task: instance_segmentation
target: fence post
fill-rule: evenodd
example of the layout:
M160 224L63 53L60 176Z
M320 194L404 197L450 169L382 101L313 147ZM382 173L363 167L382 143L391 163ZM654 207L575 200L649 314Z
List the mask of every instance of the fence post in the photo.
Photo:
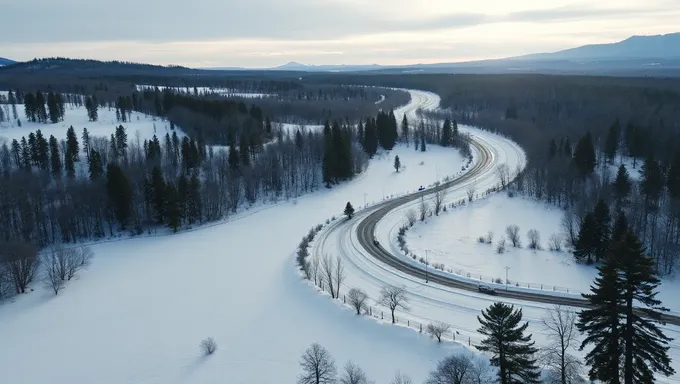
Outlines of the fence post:
M411 327L410 326L410 320L407 320L407 326Z
M420 333L422 333L422 324L420 324Z
M468 340L468 345L471 346L471 341L470 336Z
M346 299L344 294L343 297L343 303L346 304Z
M456 340L455 335L455 331L456 330L452 331L453 338L454 342Z
M382 310L381 313L381 320L384 319L384 315Z
M541 290L543 290L543 284L541 284Z

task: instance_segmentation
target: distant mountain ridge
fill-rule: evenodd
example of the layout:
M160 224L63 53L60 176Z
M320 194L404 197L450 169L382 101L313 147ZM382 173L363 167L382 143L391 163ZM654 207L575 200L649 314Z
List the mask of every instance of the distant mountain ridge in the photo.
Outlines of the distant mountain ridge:
M17 62L6 58L0 57L0 66L4 66L14 64Z

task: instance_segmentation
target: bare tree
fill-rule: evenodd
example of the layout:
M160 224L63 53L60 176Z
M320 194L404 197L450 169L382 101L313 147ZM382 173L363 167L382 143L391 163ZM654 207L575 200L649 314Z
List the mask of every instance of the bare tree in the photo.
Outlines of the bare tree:
M429 212L429 204L422 198L421 197L421 202L419 206L420 216L420 221L424 221L427 216L427 215Z
M459 355L453 355L445 358L438 363L436 369L431 372L425 384L466 384L470 382L472 378L474 365L473 361L466 354L461 354Z
M470 371L469 378L469 384L488 384L495 383L495 379L492 374L490 365L488 360L482 359L476 359Z
M346 276L345 270L340 256L336 256L335 275L335 282L336 286L335 293L337 298L341 297L340 296L340 288Z
M365 311L367 306L366 303L368 299L368 295L362 290L358 288L352 288L348 293L349 302L356 311L357 315L360 315L362 310Z
M0 300L1 300L8 294L11 289L9 282L10 282L4 261L0 258Z
M397 372L394 377L390 384L412 384L412 380L407 376L400 372Z
M550 344L541 351L541 360L546 368L551 372L551 382L565 384L575 382L580 376L582 372L582 364L578 358L568 352L576 347L578 333L574 323L577 321L577 314L559 306L555 306L542 319L542 326L548 333Z
M44 255L42 264L43 266L43 279L47 288L52 290L56 296L59 292L64 286L64 281L63 274L64 270L60 264L60 258L56 252L51 252Z
M446 333L451 329L450 325L446 323L429 323L426 328L426 332L431 336L437 339L438 342L441 342L442 336Z
M552 251L561 252L562 248L562 237L557 234L553 234L549 237L548 241L549 245L549 249Z
M392 323L394 324L396 322L395 317L395 311L398 307L405 311L409 311L409 307L407 306L408 300L406 296L406 292L404 287L391 286L384 286L381 290L381 294L379 300L376 302L380 305L383 305L389 308L391 312Z
M510 172L509 166L506 164L500 164L496 169L499 180L501 184L501 189L505 189L509 180Z
M532 249L539 250L541 249L540 240L540 234L537 229L532 229L527 232L527 236L529 240L528 248Z
M472 202L473 201L476 190L476 186L474 182L473 184L470 184L466 191L468 199L468 202Z
M574 247L578 239L578 235L580 230L579 221L575 214L569 211L567 211L562 219L561 224L564 235L566 240L570 246Z
M339 380L341 384L369 384L371 383L368 379L365 373L362 368L355 364L351 361L348 361L344 367L344 371L343 375Z
M330 294L332 298L336 298L335 285L334 287L335 271L335 267L333 261L330 256L331 255L325 254L321 262L322 271Z
M506 248L506 242L505 238L502 238L498 241L496 250L498 254L502 254L505 252Z
M320 270L320 265L319 258L317 257L312 257L312 259L309 265L309 270L310 276L313 280L315 284L318 284L319 275L320 273L319 268Z
M318 343L314 343L306 350L302 357L300 362L303 372L298 379L298 384L332 384L336 382L336 378L337 372L334 360L328 351Z
M521 241L519 235L519 227L516 225L511 225L506 228L506 233L509 239L513 246L513 247L520 248L521 246Z
M5 267L8 278L14 286L16 293L25 293L28 286L33 280L37 272L39 263L37 256L37 249L32 245L27 243L13 242L0 244L0 262L4 262Z
M84 246L73 250L73 252L69 255L72 256L67 259L66 268L66 278L70 281L77 273L77 272L85 268L90 265L91 260L94 255L93 251L88 247Z
M439 212L440 212L445 198L447 193L447 191L445 188L441 188L438 184L436 191L435 190L434 203L434 212L438 217Z
M415 224L417 218L416 213L415 211L411 209L412 210L407 211L406 216L406 218L408 222L411 227Z
M213 354L216 350L217 348L217 344L214 338L210 337L209 337L200 342L200 349L203 353L205 355L209 355Z

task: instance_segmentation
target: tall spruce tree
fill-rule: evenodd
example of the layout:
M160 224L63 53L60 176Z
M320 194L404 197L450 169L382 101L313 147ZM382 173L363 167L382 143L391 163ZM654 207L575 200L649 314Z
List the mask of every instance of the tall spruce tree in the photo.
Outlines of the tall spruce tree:
M613 162L617 152L619 144L621 132L621 127L618 118L610 127L606 138L604 151L606 158L611 165Z
M169 228L176 232L180 226L181 222L180 197L174 183L170 182L166 186L164 190L164 212L165 220Z
M90 137L87 128L83 128L83 132L81 137L82 139L83 145L83 149L86 155L86 159L89 163L90 158L91 144L91 142Z
M446 147L451 145L452 143L452 130L451 121L448 119L446 119L443 125L442 130L441 140L440 141L440 145Z
M575 245L574 254L575 257L578 261L590 264L593 262L592 257L596 254L597 234L597 225L595 217L592 213L588 212L584 218L581 224L577 241Z
M45 123L47 122L48 115L46 109L46 105L45 107L46 102L45 97L41 91L36 92L35 103L36 119L37 117L38 122Z
M611 231L610 224L611 219L608 205L601 198L594 208L593 215L595 225L595 229L593 249L595 254L596 261L598 262L606 257L608 251Z
M673 159L670 167L668 172L667 181L667 185L670 197L676 202L680 199L680 150L678 150L675 155Z
M132 190L128 178L120 167L116 164L110 163L107 167L107 181L106 185L110 203L114 216L120 225L121 229L125 229L129 221L132 210Z
M42 134L41 130L36 130L36 142L37 164L40 170L49 170L50 156L49 148L49 144L46 138Z
M402 141L408 144L409 140L409 123L406 114L404 114L402 119L401 126L401 137Z
M56 178L60 178L62 170L62 165L60 153L59 148L59 144L56 138L51 134L49 140L50 157L51 169L52 175Z
M481 326L478 331L486 337L477 348L482 351L492 353L491 365L499 367L498 376L500 384L518 384L539 383L540 373L536 364L535 354L537 350L531 340L531 335L525 336L524 333L529 323L520 324L522 317L522 309L515 310L513 306L507 305L501 302L496 302L482 312L482 317L477 316Z
M336 167L336 161L335 154L333 150L333 137L329 121L327 120L324 125L323 136L324 134L324 149L322 161L322 173L323 181L328 188L330 185L335 183L334 175Z
M623 164L619 166L616 177L613 183L613 193L615 197L617 209L621 209L621 208L626 206L631 190L631 184L630 177L626 168Z
M649 156L645 160L642 169L642 176L640 184L643 193L645 197L646 207L648 209L656 209L663 190L664 184L663 174L660 165L655 159Z
M90 154L90 158L88 162L89 176L91 180L95 180L99 178L103 173L103 165L101 157L98 151L92 150Z
M47 105L49 117L50 121L54 124L59 123L60 116L60 112L59 107L56 96L53 92L49 92L47 99Z
M157 165L152 169L151 178L152 202L154 209L156 224L163 224L166 217L165 213L166 203L166 183L161 170Z
M573 160L575 166L582 178L586 178L594 172L596 161L596 157L591 134L589 132L579 140L574 151Z

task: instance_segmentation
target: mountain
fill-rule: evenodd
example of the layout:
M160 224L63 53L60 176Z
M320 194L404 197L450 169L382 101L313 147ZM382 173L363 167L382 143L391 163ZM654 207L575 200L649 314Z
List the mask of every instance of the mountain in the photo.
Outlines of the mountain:
M9 59L8 59L0 57L0 66L4 66L14 64L17 62Z
M649 36L633 36L622 41L608 44L601 44L587 45L551 53L532 54L511 58L518 60L585 60L589 61L598 60L610 60L663 59L667 60L672 59L680 59L680 33L674 33L670 34Z

